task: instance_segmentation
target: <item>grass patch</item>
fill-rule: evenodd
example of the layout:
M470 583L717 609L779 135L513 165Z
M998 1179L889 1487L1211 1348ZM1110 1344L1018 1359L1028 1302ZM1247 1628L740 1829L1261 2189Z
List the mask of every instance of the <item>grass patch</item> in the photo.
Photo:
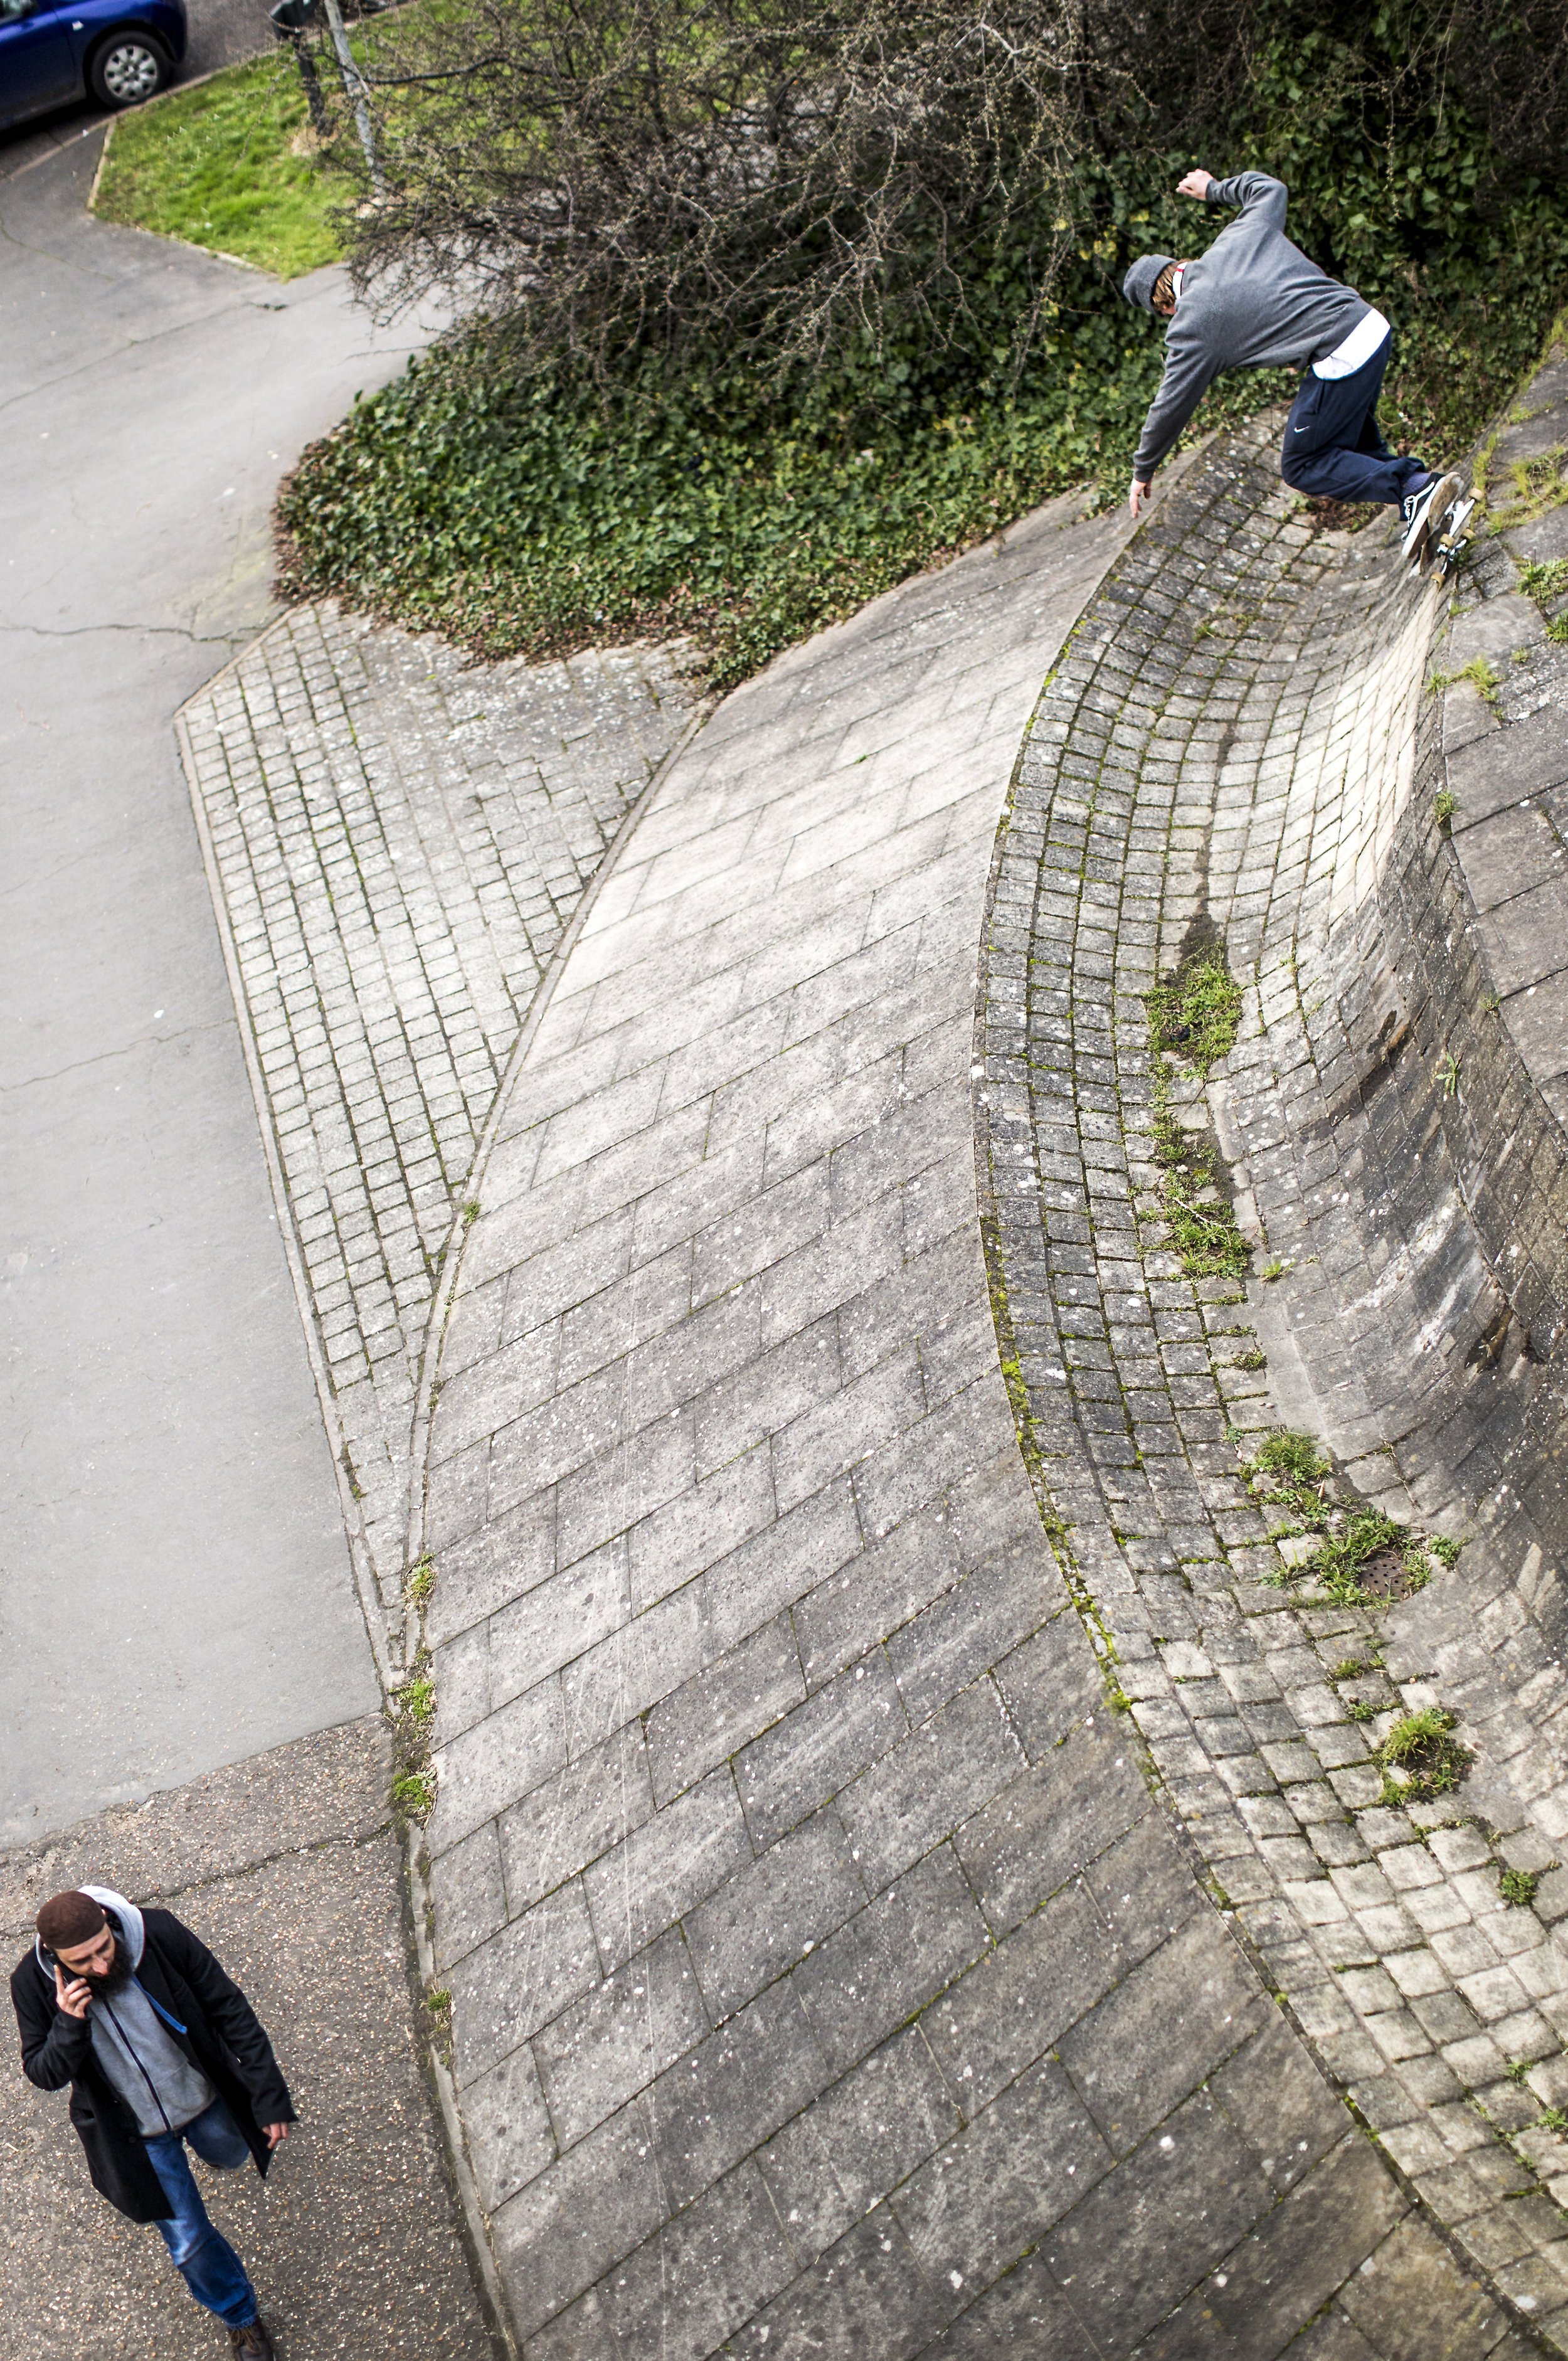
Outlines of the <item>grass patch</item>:
M1444 1708L1428 1707L1404 1715L1393 1726L1373 1757L1384 1772L1383 1801L1395 1806L1432 1799L1455 1788L1467 1774L1472 1760L1469 1751L1451 1736L1457 1718Z
M1185 960L1171 981L1146 994L1154 1063L1154 1137L1161 1219L1188 1277L1237 1276L1246 1270L1251 1251L1222 1191L1223 1178L1214 1148L1177 1122L1170 1109L1172 1067L1166 1051L1172 1048L1202 1076L1234 1045L1243 1000L1218 946L1211 946Z
M113 126L93 208L101 218L171 236L238 258L287 280L338 259L343 249L332 215L354 199L353 183L326 156L295 153L295 144L308 129L308 113L298 73L289 59L277 55L225 70L190 90L179 90L118 118Z
M1505 1868L1499 1875L1499 1893L1504 1902L1510 1907L1528 1907L1533 1904L1541 1883L1541 1872Z

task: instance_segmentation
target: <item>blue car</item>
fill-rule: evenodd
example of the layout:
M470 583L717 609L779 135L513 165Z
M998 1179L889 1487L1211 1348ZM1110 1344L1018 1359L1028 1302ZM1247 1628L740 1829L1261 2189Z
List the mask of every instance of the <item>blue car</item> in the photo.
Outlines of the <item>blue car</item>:
M0 0L0 128L89 95L110 108L123 108L152 95L172 79L187 46L185 0L79 0L75 5L55 5L55 0Z

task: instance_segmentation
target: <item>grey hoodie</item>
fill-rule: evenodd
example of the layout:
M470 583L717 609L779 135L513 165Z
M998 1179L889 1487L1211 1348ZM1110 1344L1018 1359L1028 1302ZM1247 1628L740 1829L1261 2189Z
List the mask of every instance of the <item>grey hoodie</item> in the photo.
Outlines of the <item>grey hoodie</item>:
M1146 419L1133 470L1135 479L1146 482L1174 445L1211 382L1222 371L1236 368L1305 367L1332 353L1372 308L1353 290L1331 279L1283 235L1288 193L1283 182L1250 170L1210 186L1204 202L1217 207L1241 206L1240 214L1184 272L1181 295L1167 333L1163 379Z
M145 1947L145 1926L140 1910L114 1890L85 1884L80 1887L117 1920L131 1964L132 1980L111 1996L95 1995L88 2009L89 2027L95 2061L131 2111L143 2137L152 2138L181 2128L204 2111L217 2095L212 2084L172 2039L166 2016L134 1977ZM40 1967L53 1988L53 1961L38 1939L34 1946Z

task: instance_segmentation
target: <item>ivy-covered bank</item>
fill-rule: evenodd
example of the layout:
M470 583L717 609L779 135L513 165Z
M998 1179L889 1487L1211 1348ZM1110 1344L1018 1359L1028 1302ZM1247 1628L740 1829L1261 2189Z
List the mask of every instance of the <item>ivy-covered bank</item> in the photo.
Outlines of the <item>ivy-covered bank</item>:
M1464 450L1533 357L1568 273L1568 190L1502 159L1439 70L1399 83L1400 51L1430 8L1332 29L1333 10L1279 6L1252 70L1253 114L1228 142L1135 159L1087 153L1074 184L1078 241L1026 345L1018 333L1035 301L1033 248L1014 225L964 258L964 331L937 352L927 333L841 345L822 366L768 387L757 368L685 345L674 373L665 355L633 349L608 384L562 361L523 371L496 324L454 335L308 452L280 499L282 586L295 597L331 592L416 627L436 627L486 655L552 653L641 634L692 631L707 645L715 685L733 684L784 645L945 553L967 545L1061 489L1088 484L1098 500L1119 496L1162 357L1158 333L1118 299L1125 263L1139 250L1199 251L1224 220L1168 192L1196 159L1222 172L1258 165L1288 181L1296 241L1394 318L1399 339L1384 417L1396 440L1441 459ZM1200 433L1285 394L1290 381L1281 375L1232 379L1210 394L1194 426ZM1057 246L1066 223L1040 220L1038 249Z

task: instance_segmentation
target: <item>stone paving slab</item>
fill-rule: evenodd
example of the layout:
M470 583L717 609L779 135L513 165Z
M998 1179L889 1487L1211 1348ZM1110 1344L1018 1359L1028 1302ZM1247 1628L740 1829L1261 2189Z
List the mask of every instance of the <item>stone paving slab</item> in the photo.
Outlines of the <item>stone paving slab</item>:
M368 1597L396 1614L406 1569L411 1430L426 1328L469 1167L530 1004L586 886L638 795L696 709L679 649L603 651L548 666L467 666L441 642L371 626L326 602L295 609L184 708L182 745L265 1115L274 1140L335 1437L350 1529L369 1557Z
M1308 2327L1324 2354L1512 2351L1506 2312L1413 2211L1409 2180L1337 2100L1240 1921L1254 1838L1238 1821L1222 1877L1149 1794L1159 1750L1107 1671L1110 1599L1090 1610L1088 1574L1130 1602L1136 1580L1097 1504L1113 1440L1066 1470L1045 1525L1019 1450L1008 1384L1051 1379L998 1354L973 1166L974 961L999 811L1042 673L1104 654L1110 633L1064 635L1123 534L1056 511L787 656L726 702L663 777L598 892L506 1097L443 1344L423 1529L438 1574L426 1623L439 1693L439 1794L427 1832L430 1884L470 2150L528 2358L738 2353L1277 2354ZM1083 905L1102 907L1076 994L1093 1038L1040 1169L1007 1168L1003 1188L1036 1227L1035 1262L1092 1281L1094 1221L1134 1235L1117 1119L1117 961L1157 962L1169 799L1134 910L1077 818L1072 874L1039 904L1056 959ZM1222 1440L1198 1309L1144 1356L1171 1395L1170 1436ZM1267 1693L1330 1697L1313 1645L1281 1611ZM1381 680L1324 732L1371 753L1387 723ZM1379 829L1353 830L1323 875L1350 897L1379 856ZM1201 1743L1177 1739L1192 1765L1167 1799L1232 1811ZM1194 1542L1210 1514L1204 1482L1185 1474L1161 1495ZM1023 938L997 983L998 1022L1028 1024ZM1100 1304L1069 1288L1089 1370ZM1193 846L1211 830L1201 777L1188 790ZM1212 732L1220 774L1240 716L1180 733ZM1121 747L1124 664L1100 739Z

